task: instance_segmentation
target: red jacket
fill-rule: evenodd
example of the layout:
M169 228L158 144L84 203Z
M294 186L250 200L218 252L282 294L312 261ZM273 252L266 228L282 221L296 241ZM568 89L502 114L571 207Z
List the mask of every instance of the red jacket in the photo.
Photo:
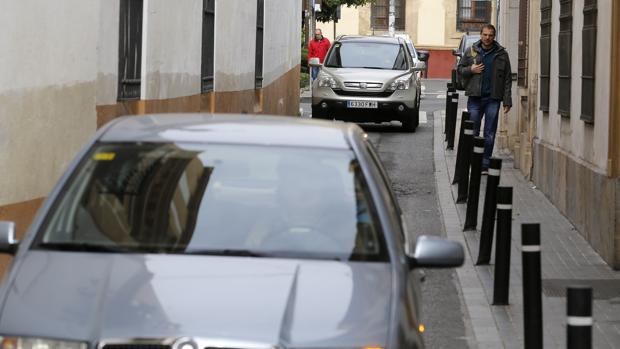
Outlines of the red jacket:
M311 58L318 57L322 64L328 51L331 45L330 41L324 37L320 40L312 39L309 45L308 56L309 60Z

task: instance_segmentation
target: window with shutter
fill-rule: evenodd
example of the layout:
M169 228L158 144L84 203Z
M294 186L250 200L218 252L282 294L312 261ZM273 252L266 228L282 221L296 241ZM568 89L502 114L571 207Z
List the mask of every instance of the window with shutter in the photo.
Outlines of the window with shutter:
M214 52L215 18L215 0L203 0L202 40L201 81L201 91L204 92L212 91L214 87Z
M119 53L118 88L117 97L118 101L140 99L141 89L141 70L142 48L143 0L120 0L119 37Z
M256 35L255 64L255 88L258 89L262 88L263 76L263 41L264 19L264 0L257 0L257 12Z
M597 0L585 0L583 13L584 17L584 26L582 32L583 43L582 50L582 87L581 110L581 119L587 123L594 123L595 103L594 104L595 94L595 79L597 28Z
M528 28L529 6L529 0L520 0L519 9L519 31L518 54L518 86L526 88L528 85L528 36Z
M375 0L371 7L371 25L374 30L388 30L389 20L389 0ZM395 30L405 30L405 0L395 0Z
M559 61L559 76L558 99L558 113L563 116L570 117L571 92L572 46L572 14L573 0L560 0L560 29L558 39Z
M541 26L540 49L541 68L540 75L540 110L547 112L549 111L549 103L550 69L551 45L551 31L552 19L551 15L552 9L552 0L541 0Z

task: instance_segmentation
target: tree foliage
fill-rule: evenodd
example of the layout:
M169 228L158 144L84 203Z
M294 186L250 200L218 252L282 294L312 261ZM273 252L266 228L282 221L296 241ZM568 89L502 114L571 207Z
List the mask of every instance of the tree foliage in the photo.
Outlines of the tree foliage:
M365 5L369 3L372 3L376 0L322 0L322 6L321 11L315 13L317 21L322 22L328 22L334 20L336 17L336 10L339 5L351 7L351 6L356 7Z

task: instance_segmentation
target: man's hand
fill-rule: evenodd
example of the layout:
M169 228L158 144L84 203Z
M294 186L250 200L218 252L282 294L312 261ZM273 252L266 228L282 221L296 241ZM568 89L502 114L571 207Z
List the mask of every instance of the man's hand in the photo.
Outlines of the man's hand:
M506 114L511 110L511 106L504 106L503 109L504 113Z
M485 67L484 64L480 63L481 64L473 64L471 67L471 69L472 73L477 74L479 74L483 72Z

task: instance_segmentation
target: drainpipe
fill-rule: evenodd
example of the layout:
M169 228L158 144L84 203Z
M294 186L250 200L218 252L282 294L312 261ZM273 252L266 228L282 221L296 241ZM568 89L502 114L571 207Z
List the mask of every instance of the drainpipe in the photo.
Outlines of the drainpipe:
M389 32L390 36L394 37L395 31L395 0L389 0Z

